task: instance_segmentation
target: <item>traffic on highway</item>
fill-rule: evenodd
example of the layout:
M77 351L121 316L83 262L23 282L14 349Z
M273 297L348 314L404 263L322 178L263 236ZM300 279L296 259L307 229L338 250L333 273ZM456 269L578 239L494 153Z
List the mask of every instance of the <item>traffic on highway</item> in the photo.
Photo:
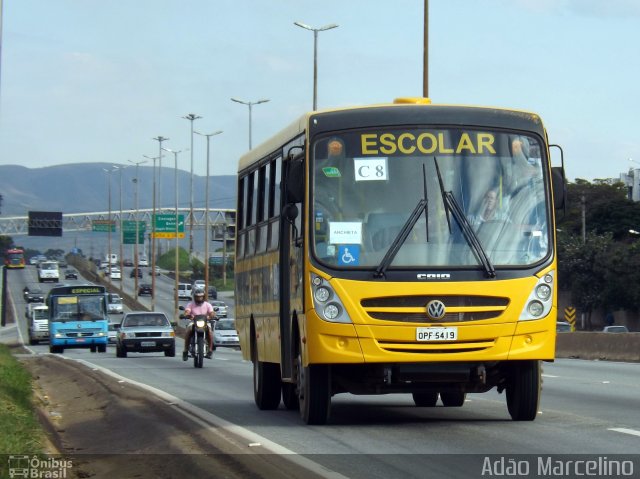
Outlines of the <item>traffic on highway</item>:
M224 427L249 443L259 444L268 450L303 458L322 470L330 477L368 478L373 477L424 477L424 471L433 468L450 471L465 467L482 469L482 459L487 456L499 458L525 455L523 460L557 454L594 458L636 454L640 438L640 421L637 414L637 398L640 394L639 364L563 359L543 365L543 393L536 422L511 422L503 398L495 391L483 394L468 394L462 407L417 407L409 394L392 394L377 396L337 395L333 398L331 423L325 427L311 427L300 423L298 413L281 408L275 413L255 408L251 362L242 359L241 353L236 347L217 347L211 359L200 370L162 350L155 352L128 352L125 357L119 356L117 344L111 341L105 354L93 353L88 349L65 349L63 356L114 376L124 382L139 385L164 398L201 411L200 418L217 427ZM12 271L8 280L8 289L17 312L21 313L29 304L23 294L23 289L39 284L34 269L28 267L20 271ZM28 325L23 314L18 314L18 324L13 328L1 330L0 341L5 342L18 337L32 355L50 355L47 340L29 345ZM173 323L173 280L161 274L157 279L156 310ZM235 306L231 292L218 292L228 307L228 318L234 318ZM130 289L133 281L125 271L122 285ZM183 344L180 335L175 335L175 347L180 351ZM114 313L109 316L113 322L121 321L122 314ZM66 283L83 284L86 280L81 277ZM140 297L141 304L150 305L150 297ZM45 295L53 285L43 284ZM124 306L124 316L131 310Z

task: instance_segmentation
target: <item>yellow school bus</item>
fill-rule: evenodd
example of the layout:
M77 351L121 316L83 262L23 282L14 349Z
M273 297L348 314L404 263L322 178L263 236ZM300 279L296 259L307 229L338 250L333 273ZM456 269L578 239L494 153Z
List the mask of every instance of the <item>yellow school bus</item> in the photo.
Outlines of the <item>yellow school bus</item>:
M541 362L554 360L557 276L554 212L564 201L564 167L551 165L547 134L538 114L506 109L431 104L429 99L402 99L387 104L309 112L240 159L238 174L236 277L236 321L244 358L253 362L255 402L260 409L299 409L303 422L323 425L329 418L332 396L340 393L363 394L408 393L418 407L462 406L468 392L505 391L508 411L513 420L533 420L537 413L541 383Z

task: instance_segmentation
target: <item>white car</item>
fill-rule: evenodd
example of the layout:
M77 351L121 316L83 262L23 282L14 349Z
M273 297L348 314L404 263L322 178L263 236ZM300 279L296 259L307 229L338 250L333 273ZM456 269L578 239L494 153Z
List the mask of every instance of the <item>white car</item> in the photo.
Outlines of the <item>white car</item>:
M146 257L140 257L138 261L138 266L143 267L148 267L149 265L148 261Z
M112 266L108 272L112 280L121 280L122 278L121 272L119 268L113 267Z
M235 328L235 319L222 319L215 322L214 329L214 347L234 347L236 348L240 346L239 338L237 330Z
M217 300L213 300L208 302L210 302L210 303L213 307L217 317L220 318L226 318L227 316L227 304L222 301Z
M109 294L108 311L109 314L123 314L123 306L121 297L117 294Z

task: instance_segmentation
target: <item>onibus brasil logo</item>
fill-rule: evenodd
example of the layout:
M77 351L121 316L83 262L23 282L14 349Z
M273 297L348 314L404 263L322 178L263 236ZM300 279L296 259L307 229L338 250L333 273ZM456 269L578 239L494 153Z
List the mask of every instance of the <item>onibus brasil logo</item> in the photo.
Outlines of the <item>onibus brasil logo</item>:
M35 455L31 456L27 455L10 455L8 459L9 475L9 479L18 478L47 479L63 479L69 477L70 470L73 466L72 461L67 459L50 457L48 458L39 457Z

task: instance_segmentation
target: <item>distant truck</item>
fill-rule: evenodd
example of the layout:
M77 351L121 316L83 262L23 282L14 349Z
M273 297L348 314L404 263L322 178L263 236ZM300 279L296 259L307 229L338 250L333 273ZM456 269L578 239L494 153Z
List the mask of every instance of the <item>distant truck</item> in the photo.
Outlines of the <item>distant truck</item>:
M49 325L48 316L49 318L48 307L45 305L32 305L29 306L30 313L28 330L29 338L29 345L36 345L43 340L49 340Z
M44 261L38 264L38 279L40 283L48 281L56 283L59 282L59 267L57 261Z
M115 265L119 263L118 256L117 254L113 253L111 254L109 254L105 255L105 262L112 265Z

